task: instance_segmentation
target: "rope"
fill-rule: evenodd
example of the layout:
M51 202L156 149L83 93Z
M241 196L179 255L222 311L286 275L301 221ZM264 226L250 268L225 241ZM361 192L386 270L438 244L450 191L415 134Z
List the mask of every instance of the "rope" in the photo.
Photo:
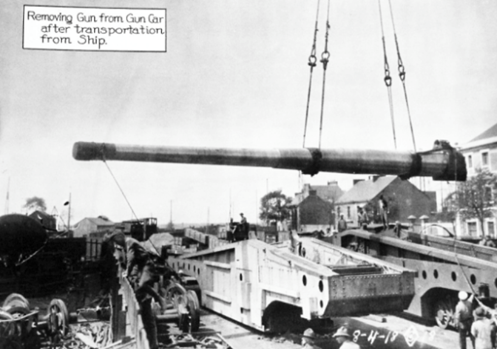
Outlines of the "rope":
M323 80L322 87L321 110L320 119L319 142L319 149L321 149L322 130L323 120L325 89L326 77L326 73L327 65L329 61L330 54L328 51L328 42L330 25L329 24L329 18L330 0L328 0L327 15L326 27L325 42L325 48L322 54L321 59L321 63L323 63Z
M48 242L48 238L47 238L42 246L26 258L25 259L21 261L22 254L20 257L17 263L15 264L16 266L17 267L25 263L37 254L45 247Z
M398 59L398 65L399 77L402 82L404 94L409 121L410 128L414 151L415 152L417 151L416 148L415 136L412 121L410 109L408 99L407 91L405 81L405 75L406 77L405 68L401 56L397 36L393 13L391 1L389 0L389 6L392 24L393 28L396 47Z
M397 149L396 135L395 128L394 113L391 87L392 83L392 79L390 73L387 55L385 38L383 24L383 20L380 0L378 0L380 19L382 38L383 49L384 57L384 70L385 74L384 81L386 85L387 89L389 102L390 112L392 127L394 143L395 149Z
M311 53L308 60L308 64L310 67L310 74L308 91L307 100L305 120L303 139L303 147L305 148L306 135L308 120L309 109L311 93L312 80L313 74L313 70L316 65L317 58L316 57L316 41L318 29L318 19L320 3L320 0L318 0L317 7L315 24L313 42Z
M108 170L115 182L122 194L124 198L132 212L132 213L136 220L138 220L138 218L133 209L125 194L111 170L104 157L102 160L106 166ZM103 152L102 153L103 155Z

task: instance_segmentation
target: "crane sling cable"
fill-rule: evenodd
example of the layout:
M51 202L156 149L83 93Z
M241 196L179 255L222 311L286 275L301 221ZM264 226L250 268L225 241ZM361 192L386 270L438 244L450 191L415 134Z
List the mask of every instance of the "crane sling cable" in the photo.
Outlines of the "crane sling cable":
M102 156L102 160L106 166L108 170L115 182L123 196L131 211L136 220L139 220L128 199L120 185L110 168L105 158L105 152L103 149L101 152Z
M413 126L410 109L408 100L408 96L406 87L405 78L406 74L404 65L401 57L400 50L398 42L396 30L393 13L391 2L392 1L388 0L393 30L398 59L398 67L399 77L402 83L408 116L410 128L413 144L414 152L417 152L416 147L415 136Z
M319 149L321 149L322 130L323 120L324 105L325 93L326 75L327 65L329 61L330 54L328 50L328 45L329 31L330 27L329 20L330 0L328 0L327 13L326 29L325 38L325 47L323 53L322 53L320 62L323 63L323 80L322 87L321 110L320 119L319 142Z
M307 127L308 123L308 119L310 102L311 92L312 86L313 70L316 65L317 60L316 53L316 43L318 28L318 23L320 4L320 0L317 1L317 6L315 24L313 42L310 55L308 59L308 64L310 67L310 73L307 100L304 128L303 137L303 148L305 148ZM298 180L298 187L303 189L303 184L302 173L303 172L299 171Z
M454 252L456 261L461 270L462 273L468 285L471 290L472 294L474 294L474 298L478 303L481 306L485 308L489 308L488 307L484 305L476 295L476 293L470 281L467 277L461 265L457 256L456 248L455 243L455 236L454 239Z
M313 42L312 46L311 53L308 59L308 64L310 67L310 72L308 92L307 97L307 101L305 119L303 138L303 147L305 148L306 135L308 120L310 100L311 95L311 91L313 72L314 67L316 67L317 58L316 57L316 41L318 29L318 20L320 4L320 0L318 0L317 5L316 17L315 24Z
M396 134L395 130L394 111L392 97L392 91L391 87L392 83L392 79L390 73L387 55L385 38L383 24L383 20L380 0L378 0L379 11L382 36L382 40L384 57L384 70L385 74L384 81L386 85L388 94L389 103L391 119L394 143L395 149L397 149Z

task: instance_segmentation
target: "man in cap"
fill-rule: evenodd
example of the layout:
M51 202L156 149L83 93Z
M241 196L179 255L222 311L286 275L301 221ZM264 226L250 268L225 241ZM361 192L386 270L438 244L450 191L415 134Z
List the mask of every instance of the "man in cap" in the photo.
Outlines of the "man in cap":
M486 318L486 311L481 307L479 307L474 311L475 319L471 327L471 335L475 338L474 347L476 349L493 349L492 340L492 328L490 320Z
M466 349L467 340L466 339L467 335L469 335L474 349L474 338L471 333L471 326L473 322L473 316L472 314L473 308L472 304L474 296L472 294L469 298L467 293L464 291L460 291L458 295L459 301L456 306L454 316L456 325L459 333L460 349Z
M242 234L242 240L246 240L248 239L249 231L249 225L246 218L243 213L240 213L241 218L240 223L240 227Z
M333 336L338 343L341 344L339 348L342 349L360 349L360 346L356 343L351 340L351 336L350 336L348 328L344 326L341 326Z
M315 341L316 337L315 332L311 329L313 328L309 328L304 331L301 344L302 344L302 348L309 349L320 349L320 347L315 345Z

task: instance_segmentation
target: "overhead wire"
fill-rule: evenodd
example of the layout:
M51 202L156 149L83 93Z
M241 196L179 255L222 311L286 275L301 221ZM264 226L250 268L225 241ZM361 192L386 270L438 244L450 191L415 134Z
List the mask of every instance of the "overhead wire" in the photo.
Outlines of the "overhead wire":
M390 110L391 121L393 134L394 146L397 150L397 145L395 128L394 111L391 84L392 86L392 77L391 79L387 54L385 37L383 23L383 18L380 0L378 0L378 4L379 10L382 39L384 59L384 72L385 74L384 81L387 88L388 97Z

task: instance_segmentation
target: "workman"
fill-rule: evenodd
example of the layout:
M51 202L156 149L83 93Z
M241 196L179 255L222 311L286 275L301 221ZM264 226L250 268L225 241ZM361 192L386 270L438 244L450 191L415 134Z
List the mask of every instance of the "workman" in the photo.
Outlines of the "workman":
M493 331L490 320L486 318L486 311L481 307L479 307L474 311L475 319L471 327L471 334L474 338L474 349L493 349L492 340Z
M383 226L384 230L387 230L388 228L388 206L387 202L381 194L378 203L380 216Z
M302 348L307 349L321 349L319 346L315 345L316 334L315 333L312 328L309 328L304 331L302 338L301 345L302 343Z
M242 240L246 240L248 239L249 231L249 225L246 218L243 213L240 213L241 218L240 222L240 226L242 235Z
M347 327L343 326L341 326L333 336L335 339L340 345L339 349L361 349L359 345L351 340L351 336Z
M494 305L494 308L491 308L485 305L477 299L478 303L479 303L479 307L485 310L485 315L490 317L491 325L491 347L493 348L497 348L496 344L497 324L497 301ZM476 316L476 310L475 312L475 318Z
M366 209L364 208L360 208L359 206L359 227L364 230L366 230L369 222L369 217Z
M347 228L347 224L343 216L344 215L341 215L337 225L338 232L342 232L346 230Z
M396 237L401 238L402 228L401 224L398 220L397 222L396 220L395 225L393 230Z
M471 333L471 328L473 321L473 308L472 304L474 295L469 296L467 292L461 290L458 295L459 301L456 306L454 315L459 334L460 349L466 349L467 345L466 337L469 335L474 349L474 338Z
M165 300L157 293L153 287L154 283L158 281L158 277L151 252L147 251L136 239L127 237L121 232L115 232L103 238L114 243L115 255L124 270L123 276L128 278L134 286L135 295L140 305L143 324L145 328L151 349L158 348L157 326L151 303L152 299L159 303L162 310L166 309Z
M479 245L485 246L487 247L491 247L495 248L496 246L494 242L492 241L488 235L485 235L483 239L481 241L480 239Z

